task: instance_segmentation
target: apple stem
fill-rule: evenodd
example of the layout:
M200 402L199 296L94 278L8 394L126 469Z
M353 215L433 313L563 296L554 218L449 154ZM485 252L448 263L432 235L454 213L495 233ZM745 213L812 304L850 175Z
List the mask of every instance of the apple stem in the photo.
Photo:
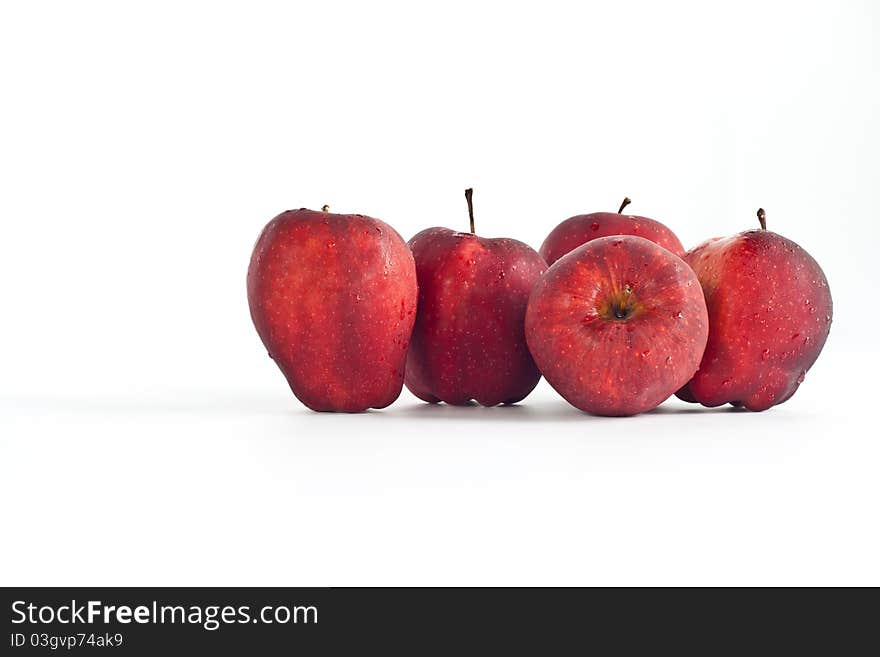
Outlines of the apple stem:
M622 202L618 210L618 214L622 214L623 210L632 202L630 198L629 197L625 197Z
M325 213L329 212L329 205L326 204L322 206L321 211Z
M469 219L470 223L470 230L471 234L475 234L475 228L473 206L472 195L473 197L473 189L468 187L465 191L465 196L468 208Z
M619 302L613 311L615 318L620 319L626 319L630 311L629 302L633 291L631 285L626 284L623 291L623 294Z
M757 216L762 230L766 230L766 214L764 208L759 208L757 211Z

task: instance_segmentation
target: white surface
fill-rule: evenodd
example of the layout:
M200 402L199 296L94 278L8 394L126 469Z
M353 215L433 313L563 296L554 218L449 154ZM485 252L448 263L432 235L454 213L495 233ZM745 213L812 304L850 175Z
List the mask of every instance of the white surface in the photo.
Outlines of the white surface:
M880 584L878 512L880 454L872 412L877 367L875 281L880 84L876 38L880 11L873 2L737 3L724 10L696 3L444 4L429 10L412 5L205 3L132 5L59 2L4 5L0 12L0 181L0 276L4 282L0 364L0 584ZM320 205L382 217L407 237L430 225L466 226L463 187L474 185L478 233L516 237L536 246L557 222L577 212L615 209L625 194L635 199L631 210L666 222L687 245L752 226L757 205L767 208L769 226L802 244L825 268L835 301L835 320L826 350L793 400L764 414L703 410L672 400L652 414L625 420L594 418L571 409L544 384L518 408L501 409L429 407L404 394L391 409L356 416L312 415L293 399L250 325L243 284L250 249L262 225L282 209Z

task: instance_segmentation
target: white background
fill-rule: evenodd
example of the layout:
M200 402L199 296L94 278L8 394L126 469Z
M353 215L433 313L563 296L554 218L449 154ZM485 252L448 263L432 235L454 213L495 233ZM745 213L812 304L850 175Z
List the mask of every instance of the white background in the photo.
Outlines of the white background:
M869 2L741 2L444 3L83 2L3 3L0 13L0 530L0 583L121 585L536 584L880 584L878 513L880 449L875 423L880 76L880 4ZM390 409L353 416L310 413L296 401L256 336L248 315L244 282L252 244L265 222L282 210L303 206L369 214L387 220L407 239L426 226L466 227L465 186L474 186L478 233L519 238L537 248L554 224L575 213L615 209L625 194L634 199L631 209L672 226L686 246L755 226L754 209L765 206L770 227L803 245L824 267L835 299L835 319L827 348L792 401L761 414L701 409L672 400L653 413L625 420L590 417L571 408L543 383L519 408L430 408L405 392Z

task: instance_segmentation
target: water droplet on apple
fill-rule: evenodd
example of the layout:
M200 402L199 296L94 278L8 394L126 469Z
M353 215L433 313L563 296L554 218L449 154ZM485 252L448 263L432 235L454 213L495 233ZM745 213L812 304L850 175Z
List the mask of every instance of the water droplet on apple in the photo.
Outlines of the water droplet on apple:
M797 380L798 385L800 385L805 380L805 376L806 372L802 371L798 377Z
M728 378L729 379L724 379L721 384L723 386L729 386L732 381L732 379Z
M499 273L498 278L500 279L504 279L505 277L505 273L502 269Z
M683 317L682 311L681 313L680 311L674 315L673 316L674 319L682 319Z
M599 229L600 225L598 222L593 222L591 225L591 229L594 231L596 231Z
M770 349L764 349L761 354L761 357L762 361L766 361L769 357L770 353Z
M794 340L798 339L800 335L799 333L796 333L792 335L791 339Z
M327 242L327 247L329 248L333 248L336 246L336 242L331 240Z
M667 356L666 360L665 361L667 365L671 365L673 362L673 360L672 356Z
M650 354L650 350L645 350L641 352L641 356L645 358L647 358Z

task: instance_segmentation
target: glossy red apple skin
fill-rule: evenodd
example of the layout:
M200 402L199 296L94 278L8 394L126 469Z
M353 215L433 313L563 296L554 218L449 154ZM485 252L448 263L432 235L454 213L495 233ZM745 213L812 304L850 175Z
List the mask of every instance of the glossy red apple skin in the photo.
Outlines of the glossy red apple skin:
M406 385L413 394L425 401L462 405L474 400L485 406L516 403L529 395L541 377L527 348L524 332L525 309L532 289L547 265L532 248L519 241L505 238L491 239L438 227L424 230L409 241L415 259L419 288L419 307L406 366Z
M312 410L355 412L386 407L398 397L402 389L406 354L415 317L418 290L412 254L399 234L383 221L362 215L345 215L301 209L283 212L267 224L254 247L247 278L248 302L256 330L298 399Z
M655 408L688 381L698 367L708 335L708 315L697 277L683 260L653 242L637 236L612 236L594 240L576 249L553 264L533 289L526 315L526 337L537 365L551 386L575 407L594 414L612 416L630 416Z
M592 240L615 235L632 235L642 237L660 245L678 256L683 256L685 250L675 234L663 224L647 217L607 212L599 212L574 216L560 223L547 237L539 249L539 253L549 265L554 264L557 260L578 247Z
M787 400L792 396L819 355L829 334L832 317L832 300L826 277L817 262L793 241L768 230L751 230L729 237L709 240L688 252L685 258L699 278L707 303L710 325L708 343L698 372L678 394L681 399L713 407L728 403L755 411L762 411Z

